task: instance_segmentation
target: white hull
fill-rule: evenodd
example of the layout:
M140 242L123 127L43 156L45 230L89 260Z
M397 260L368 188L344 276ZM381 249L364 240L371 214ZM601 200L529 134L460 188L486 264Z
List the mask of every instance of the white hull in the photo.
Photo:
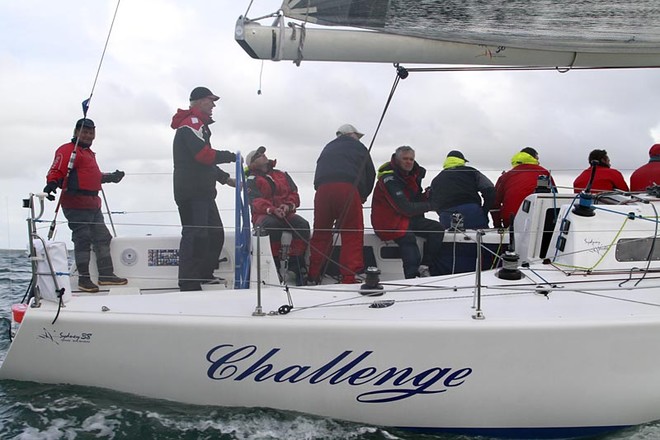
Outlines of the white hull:
M55 325L51 325L56 307L52 304L29 310L1 370L2 378L95 386L151 397L204 405L267 407L303 412L376 425L428 429L594 428L638 424L658 419L660 404L660 353L650 348L660 344L660 317L655 306L592 297L569 291L555 291L547 298L532 292L526 280L528 294L510 290L484 289L485 320L472 319L472 287L443 292L416 289L387 292L382 298L396 301L395 305L380 309L368 308L374 299L347 292L294 291L294 311L287 315L252 316L255 300L253 293L221 290L196 293L131 296L79 297L62 310ZM275 310L287 301L281 289L264 290L264 311ZM657 303L657 289L623 291L617 297ZM393 368L400 374L379 384L374 378ZM452 282L473 284L472 276L464 275ZM440 278L430 285L447 285Z
M384 282L384 296L361 296L359 284L289 288L293 307L291 313L277 314L282 305L288 305L288 295L280 285L261 289L263 316L253 316L258 309L256 289L232 290L219 286L199 292L151 294L132 285L144 282L134 276L127 287L119 287L98 295L76 296L61 310L54 325L57 303L43 302L40 308L29 308L0 370L0 378L102 387L149 397L203 405L265 407L302 412L363 423L431 431L447 431L530 437L567 437L653 421L660 418L660 352L654 349L660 342L660 283L655 260L646 273L629 269L647 264L628 261L617 240L654 235L654 222L625 220L629 211L643 216L653 212L648 204L609 207L592 218L576 216L565 205L558 216L572 226L557 227L552 242L564 236L563 249L549 249L556 264L541 264L538 250L545 234L528 224L544 218L555 201L551 195L533 195L529 212L517 214L516 225L528 238L520 252L529 267L522 268L523 279L511 281L498 278L495 271L483 272L477 288L475 273ZM481 307L475 310L475 292L481 292ZM271 285L266 262L262 278ZM619 228L609 237L609 220ZM587 252L576 252L578 245L587 243ZM607 250L594 242L596 234Z

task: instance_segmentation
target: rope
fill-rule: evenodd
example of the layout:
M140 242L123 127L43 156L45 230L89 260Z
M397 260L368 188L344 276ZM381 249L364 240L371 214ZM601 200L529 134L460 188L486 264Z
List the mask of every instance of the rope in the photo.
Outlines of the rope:
M368 153L363 159L359 169L363 171L367 160L370 156L371 151L380 128L398 85L400 79L405 79L408 75L407 70L395 64L396 71L396 76L382 113L380 119L369 146L367 149ZM355 197L355 193L352 193L345 203L341 213L335 223L338 224L339 220L343 220L350 205ZM320 278L323 278L327 269L327 263L329 259L329 256L325 256L321 271L320 272ZM353 182L353 187L356 188L361 177L362 176L358 174ZM330 251L336 246L338 236L335 234ZM318 253L325 255L322 251ZM354 273L353 275L358 275Z

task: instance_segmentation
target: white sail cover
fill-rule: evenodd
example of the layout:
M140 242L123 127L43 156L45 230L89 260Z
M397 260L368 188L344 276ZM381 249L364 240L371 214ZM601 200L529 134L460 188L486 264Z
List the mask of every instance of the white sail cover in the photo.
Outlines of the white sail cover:
M303 21L325 25L349 26L376 30L380 32L454 42L533 49L590 52L660 53L660 2L656 0L285 0L282 7L285 16Z
M58 303L60 299L59 289L64 289L62 297L62 302L67 303L72 297L69 274L67 249L65 243L61 242L46 242L45 248L40 240L35 240L34 245L36 251L37 263L37 283L42 299Z

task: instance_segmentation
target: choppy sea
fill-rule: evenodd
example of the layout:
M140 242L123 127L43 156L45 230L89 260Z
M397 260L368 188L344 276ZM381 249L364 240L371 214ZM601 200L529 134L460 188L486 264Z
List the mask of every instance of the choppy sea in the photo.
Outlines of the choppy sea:
M381 439L468 440L488 440L488 438L451 435L423 435L387 428L351 423L301 414L258 408L253 409L193 406L145 398L91 387L0 381L0 439L220 439L224 440L271 439L304 440L327 439L377 440ZM10 306L22 300L31 278L29 263L25 251L0 250L0 364L4 359L9 347ZM645 440L660 439L660 421L592 438L598 440L615 440L630 439Z

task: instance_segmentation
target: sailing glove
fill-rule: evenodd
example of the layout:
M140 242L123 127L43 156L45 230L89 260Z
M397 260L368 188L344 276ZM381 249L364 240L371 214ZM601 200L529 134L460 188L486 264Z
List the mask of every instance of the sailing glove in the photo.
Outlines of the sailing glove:
M126 174L122 171L116 170L115 172L103 174L101 183L118 183L122 180L125 175Z
M55 194L58 187L57 182L53 181L52 181L47 183L47 184L44 188L43 192L47 194L46 197L49 200L54 201L55 199L54 193Z
M218 167L216 165L215 170L217 183L218 182L222 184L227 184L227 182L230 177L230 175Z

